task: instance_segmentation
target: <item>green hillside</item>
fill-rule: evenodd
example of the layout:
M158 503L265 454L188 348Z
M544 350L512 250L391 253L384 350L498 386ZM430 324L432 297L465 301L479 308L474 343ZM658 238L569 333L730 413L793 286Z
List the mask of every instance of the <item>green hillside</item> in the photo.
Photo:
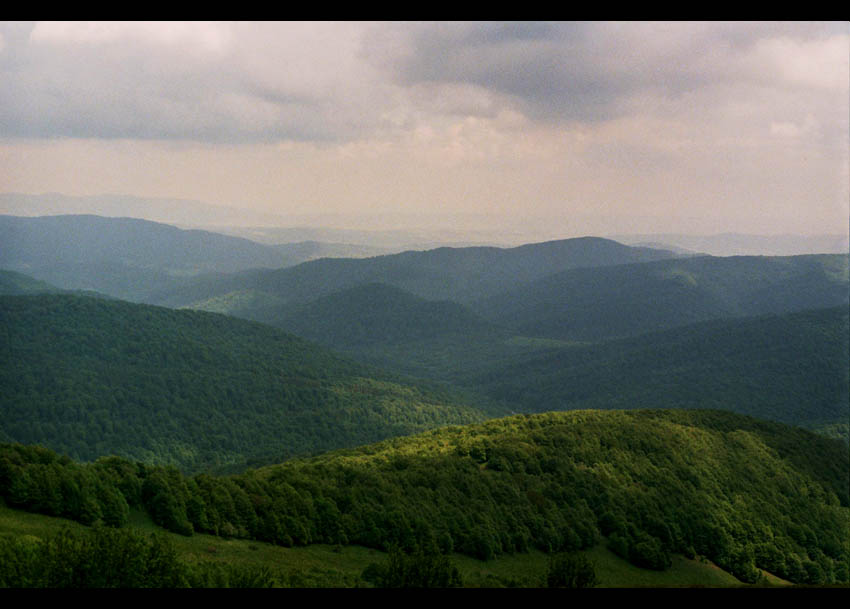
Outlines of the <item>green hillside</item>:
M161 553L168 558L165 565L172 578L170 584L177 587L234 587L329 588L370 586L362 575L369 565L387 562L388 554L372 548L318 544L296 547L287 547L249 540L198 534L189 537L167 532L153 524L145 513L133 509L127 526L112 533L107 529L81 525L64 519L7 508L0 502L0 587L59 587L63 579L74 578L77 587L131 587L135 585L153 586L156 575L139 563L148 558L143 552L140 561L127 556L117 562L111 549L129 545L150 551L154 538ZM600 544L582 553L593 563L601 587L742 587L743 582L709 562L673 555L671 568L661 572L635 567ZM483 561L455 553L447 558L458 568L464 588L544 587L549 557L537 550ZM66 551L59 562L60 541Z
M484 415L444 392L413 385L342 358L294 336L266 326L211 313L173 310L76 295L0 296L0 440L45 444L76 459L90 460L106 454L117 454L147 462L172 463L187 469L239 463L255 458L274 459L374 441L391 436L412 433L440 425L484 420Z
M16 295L53 294L73 294L81 296L87 296L104 299L112 299L112 297L99 292L87 290L73 290L61 289L49 283L38 280L28 275L13 271L0 269L0 295Z
M574 269L551 275L510 291L472 303L472 310L490 320L524 335L565 340L597 340L635 335L718 318L728 318L845 305L850 301L850 284L848 280L848 256L835 254L785 257L695 257L607 267Z
M847 307L752 317L712 320L628 338L589 343L511 336L509 332L487 323L459 304L421 300L396 288L371 283L320 298L278 323L282 328L386 369L471 389L489 403L502 403L507 411L524 412L594 408L705 408L722 409L847 436L845 430L827 428L850 421L850 337Z
M529 281L566 269L621 264L672 257L668 251L629 247L607 239L587 237L526 245L514 248L476 247L452 248L445 247L426 251L412 251L363 259L320 259L284 269L248 271L224 277L219 276L199 277L175 288L149 294L145 301L166 306L191 306L214 297L245 290L258 290L282 299L290 306L304 305L320 297L342 290L369 283L381 283L397 287L417 296L431 300L451 300L462 304L510 289ZM265 322L272 320L242 311L245 316Z
M248 268L278 268L296 262L280 250L245 239L199 230L182 230L169 225L132 218L111 218L89 215L61 215L30 218L0 215L0 267L21 271L64 289L93 290L123 299L140 300L149 292L179 285L185 277L212 272L232 272Z
M472 368L469 376L458 381L517 408L534 412L589 408L709 408L729 410L752 416L811 427L850 422L850 323L847 306L827 309L729 320L716 320L630 338L589 345L563 347L525 356L519 355L484 372Z
M548 553L594 550L601 544L636 567L661 572L672 568L674 554L711 561L743 582L758 583L763 571L792 582L817 585L850 582L850 501L847 445L795 428L720 411L580 411L519 416L473 425L450 427L224 477L201 474L189 478L169 468L147 466L112 457L82 466L43 449L0 444L0 494L11 507L79 520L126 526L131 508L144 509L158 525L187 536L201 533L264 541L290 548L317 544L454 553L482 560L541 551Z
M34 278L24 274L8 270L0 270L0 294L7 295L16 295L51 292L54 293L62 291L60 289L48 283L34 279Z
M468 340L492 337L507 337L506 332L479 318L461 305L450 301L429 301L412 295L398 288L382 284L364 284L319 298L274 324L288 331L333 348L358 351L377 345L388 345L444 336L460 336Z

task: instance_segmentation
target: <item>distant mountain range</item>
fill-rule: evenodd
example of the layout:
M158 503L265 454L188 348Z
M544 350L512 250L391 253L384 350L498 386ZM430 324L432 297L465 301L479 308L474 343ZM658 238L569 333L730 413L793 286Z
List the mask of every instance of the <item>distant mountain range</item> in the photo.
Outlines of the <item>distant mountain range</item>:
M25 273L65 289L87 289L100 291L117 297L138 300L151 290L178 283L185 277L204 272L229 272L252 267L278 267L291 263L282 251L244 239L202 231L185 231L172 226L131 218L108 218L84 215L32 217L0 216L0 267Z
M0 294L11 295L17 295L39 293L56 293L62 291L49 283L37 280L27 275L12 271L4 270L0 270Z
M33 194L11 193L0 193L0 214L29 217L55 215L93 215L123 218L134 218L180 226L196 227L200 224L212 226L233 226L280 225L288 220L284 217L270 214L214 205L192 200L109 194L79 197L55 193Z
M846 232L827 235L762 235L731 233L712 235L657 234L641 235L614 235L610 238L626 244L666 248L682 254L693 254L700 253L721 256L754 255L788 256L793 255L829 253L850 253L850 238Z
M479 247L455 248L441 248L425 251L412 251L365 259L321 259L282 269L248 271L227 276L200 277L185 282L175 289L150 294L148 302L170 306L192 306L201 301L238 291L257 290L276 297L290 307L296 307L333 292L366 283L381 283L392 285L429 300L451 300L464 304L507 290L556 272L581 267L598 267L669 258L674 255L669 251L630 247L606 239L587 237L532 244L511 248ZM269 321L268 311L254 319Z
M204 273L225 273L254 268L279 268L326 256L358 256L373 255L383 250L359 246L311 242L265 245L247 239L201 230L185 230L169 225L133 218L112 218L90 215L59 215L39 217L0 216L0 268L18 271L54 284L59 288L95 290L126 299L141 300L151 292L182 284L184 278Z
M462 388L473 401L463 416L484 417L497 412L643 406L722 408L810 426L841 423L843 391L841 336L846 335L846 318L835 312L850 305L850 256L843 254L720 257L675 254L669 250L630 246L593 236L510 247L450 247L358 258L321 258L295 264L299 257L314 257L334 248L331 244L305 243L273 246L205 231L187 230L138 219L90 216L0 217L0 293L20 295L90 289L110 297L174 308L199 309L268 324L232 326L225 341L209 330L214 346L202 347L204 337L196 337L199 353L208 353L220 368L202 366L208 379L229 378L228 362L215 355L217 349L242 349L234 335L286 331L397 375L409 375ZM137 345L107 348L155 356L142 371L149 379L172 373L165 334L150 331ZM116 323L102 307L67 299L55 315L70 327L85 327L88 319L101 315L100 328L112 328ZM142 327L150 320L175 336L189 336L162 308L120 309ZM144 449L174 462L198 462L197 449L158 444ZM334 447L341 436L336 433L290 440L300 450ZM224 316L196 317L188 310L180 323L227 327L238 321ZM257 368L237 382L252 387L251 404L276 385L257 379ZM61 345L39 334L28 352L38 361L50 361L49 349ZM240 440L238 447L210 449L236 460L256 457ZM174 389L184 382L175 377L176 386L156 391L164 403L175 403ZM5 313L7 323L51 325L51 319L11 322L13 308ZM410 428L402 426L368 432L389 435ZM117 340L126 340L127 325L114 328ZM65 347L62 366L73 360L71 344ZM99 392L86 384L80 395L95 396ZM271 346L256 358L276 358ZM354 253L347 244L338 245L337 253ZM19 419L15 439L29 423ZM82 371L92 362L74 362L73 367ZM81 345L101 340L80 335ZM86 382L106 372L92 370ZM343 390L323 388L325 397ZM26 370L6 381L29 377ZM450 421L429 414L426 421ZM26 361L7 353L10 363ZM41 310L45 304L33 299L31 305ZM385 379L377 371L364 376ZM88 312L77 320L75 310Z
M716 318L739 317L842 305L850 302L847 255L830 254L786 257L696 257L662 260L639 264L574 269L551 274L498 294L470 303L472 310L487 319L524 335L565 340L587 341L629 336Z
M192 200L110 194L90 196L72 196L55 193L34 194L0 193L0 214L28 217L71 214L143 219L185 228L201 229L244 238L267 245L308 242L331 243L370 255L397 253L408 250L425 250L440 247L465 247L483 245L505 247L534 240L529 235L546 235L543 240L555 238L544 221L538 223L543 232L487 228L487 216L464 217L462 222L453 225L452 218L443 218L439 225L453 227L437 229L436 217L421 218L400 216L392 222L393 228L380 225L381 217L349 216L349 228L328 225L328 217L269 213L211 204ZM838 229L834 234L812 235L767 235L736 233L705 235L667 233L643 234L590 232L625 244L669 250L686 255L693 253L721 256L742 255L791 255L850 252L850 237L847 230ZM351 257L362 254L327 251L320 255ZM596 217L589 225L599 226L602 220Z
M587 408L716 408L813 428L850 422L850 323L847 306L745 317L717 315L706 321L691 324L685 316L672 316L680 299L659 300L658 307L679 323L670 329L642 332L626 339L579 342L528 337L484 319L460 303L428 301L382 284L365 284L320 298L276 323L280 327L383 368L464 387L508 409L521 412Z

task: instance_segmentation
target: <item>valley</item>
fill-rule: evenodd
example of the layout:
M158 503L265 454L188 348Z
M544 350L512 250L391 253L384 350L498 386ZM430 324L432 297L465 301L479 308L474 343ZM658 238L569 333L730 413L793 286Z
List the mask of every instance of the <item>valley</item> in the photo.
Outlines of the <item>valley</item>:
M850 340L848 256L840 254L785 256L693 256L595 238L570 239L505 248L473 246L288 263L278 257L284 248L129 219L62 216L50 220L1 217L0 280L0 485L5 521L1 585L36 585L37 563L17 563L23 542L35 552L61 552L64 543L158 551L132 531L158 532L182 578L160 586L383 586L406 559L460 568L454 581L475 587L542 586L554 555L590 559L603 586L844 584L850 581L850 428ZM68 533L40 518L64 518L84 526ZM236 554L207 555L199 548L242 546ZM294 566L313 552L311 569Z

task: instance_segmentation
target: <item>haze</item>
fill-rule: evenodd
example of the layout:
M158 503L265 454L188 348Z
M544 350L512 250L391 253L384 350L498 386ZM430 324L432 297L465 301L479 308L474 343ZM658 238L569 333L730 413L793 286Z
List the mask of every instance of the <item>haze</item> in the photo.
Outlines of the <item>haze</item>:
M184 200L234 208L244 224L310 225L343 228L423 228L472 234L483 229L521 234L524 240L594 235L676 233L835 234L848 234L850 26L846 23L332 23L6 22L0 28L0 193L57 193L79 198L109 193L173 200L174 221L186 224ZM210 224L200 213L192 225Z

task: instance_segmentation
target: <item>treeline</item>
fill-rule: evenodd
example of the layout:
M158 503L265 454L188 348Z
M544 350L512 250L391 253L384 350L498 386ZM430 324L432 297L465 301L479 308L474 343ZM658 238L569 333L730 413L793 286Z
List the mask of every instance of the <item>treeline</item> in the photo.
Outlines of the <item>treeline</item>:
M89 530L75 533L68 528L44 540L30 536L16 537L5 535L0 537L0 588L254 588L272 587L276 582L268 568L207 562L189 564L179 558L174 547L163 534L146 536L131 530L119 530L98 525Z
M586 549L604 540L611 549L637 566L662 570L670 565L670 553L707 557L745 582L757 582L761 568L793 582L815 584L850 581L850 498L848 494L848 448L841 442L821 438L802 430L715 411L584 411L505 418L480 425L448 428L227 477L184 476L175 469L141 464L113 457L82 466L42 449L17 445L0 446L0 492L10 506L88 521L94 517L120 527L130 506L144 508L159 526L188 536L196 532L260 540L285 546L319 543L360 545L386 550L396 547L408 552L425 547L487 559L534 548L552 553ZM89 500L87 512L77 507L80 495Z

